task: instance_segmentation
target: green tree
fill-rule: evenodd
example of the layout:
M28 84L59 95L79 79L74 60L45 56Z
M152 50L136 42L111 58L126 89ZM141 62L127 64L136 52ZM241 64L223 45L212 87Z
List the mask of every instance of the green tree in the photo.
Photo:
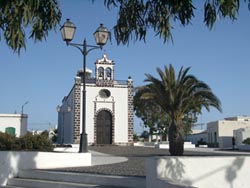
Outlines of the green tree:
M166 112L162 110L160 106L153 101L148 99L143 99L141 96L146 92L147 92L148 87L146 86L140 86L142 87L138 87L135 89L134 102L134 107L135 115L142 120L145 126L149 128L149 132L151 136L155 130L156 132L157 130L158 135L165 136L167 135L170 125L171 121L170 117ZM184 125L185 123L184 130L184 134L185 136L191 133L191 129L193 125L197 122L197 117L198 113L193 111L186 114L184 115L183 120ZM200 112L201 108L197 110Z
M141 138L148 139L149 137L149 132L145 130L145 131L142 132L140 136Z
M141 96L143 95L145 87L143 85L142 87L138 87L135 89L134 102L134 107L135 115L142 120L145 126L145 127L149 128L149 135L150 133L151 137L156 130L158 134L163 135L167 133L169 122L169 118L167 114L163 111L162 111L160 106L155 103L151 100L143 100Z
M0 41L4 38L7 44L14 52L18 52L19 55L22 48L26 49L26 45L27 31L29 34L27 36L35 41L41 41L47 37L50 30L55 29L60 22L61 18L61 12L57 0L0 0Z
M186 136L192 133L192 128L195 124L196 123L198 118L197 115L202 112L199 111L199 113L197 112L191 111L193 112L188 112L188 114L185 114L182 120L183 124L185 125L184 128L184 135Z
M189 68L183 69L183 66L180 70L177 77L174 68L170 63L169 67L165 66L163 71L157 67L157 72L161 78L159 79L149 74L146 74L145 82L149 82L149 84L145 86L144 92L141 98L145 100L153 101L158 105L169 115L171 119L171 123L169 129L169 136L170 148L169 150L171 155L183 155L184 149L184 128L183 119L185 115L191 112L198 112L199 114L201 108L204 107L209 111L211 106L221 111L221 105L219 100L213 93L210 87L205 83L197 79L195 76L188 74Z
M163 38L164 42L172 40L172 36L171 31L174 27L174 22L184 26L192 24L192 20L195 16L194 11L196 8L194 5L194 1L190 0L105 0L105 5L110 9L114 7L119 9L117 22L114 28L114 33L118 44L128 44L131 39L138 40L144 40L145 42L147 32L152 29L160 38ZM241 1L239 0L204 0L204 22L206 26L211 30L218 17L221 18L228 18L232 20L236 20L237 18L240 5ZM249 7L250 0L248 0L248 5ZM245 4L247 0L244 0Z
M135 132L133 135L133 140L134 142L138 142L139 141L139 137Z

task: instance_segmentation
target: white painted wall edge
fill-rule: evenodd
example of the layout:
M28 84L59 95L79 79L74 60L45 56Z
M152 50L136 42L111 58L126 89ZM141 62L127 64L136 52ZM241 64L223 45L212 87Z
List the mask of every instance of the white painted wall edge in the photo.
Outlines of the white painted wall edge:
M91 153L69 153L47 152L26 152L0 151L0 185L6 185L8 178L14 177L18 174L19 170L34 169L48 169L57 168L72 167L87 166L91 166L92 161L92 157Z

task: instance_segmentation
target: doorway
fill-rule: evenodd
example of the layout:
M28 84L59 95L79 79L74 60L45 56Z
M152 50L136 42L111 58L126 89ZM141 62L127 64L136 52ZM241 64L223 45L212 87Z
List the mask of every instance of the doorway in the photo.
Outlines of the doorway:
M97 115L97 133L96 138L97 144L112 144L112 115L109 111L105 110L101 110Z

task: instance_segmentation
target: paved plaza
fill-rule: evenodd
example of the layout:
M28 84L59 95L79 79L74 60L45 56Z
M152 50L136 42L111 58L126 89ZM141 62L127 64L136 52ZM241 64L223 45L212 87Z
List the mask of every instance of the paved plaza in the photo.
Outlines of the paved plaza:
M123 146L91 146L87 149L92 153L92 162L93 166L87 167L77 167L71 168L53 169L53 170L66 172L89 173L97 174L114 175L132 176L145 177L146 175L146 158L156 156L167 156L171 157L167 149L158 149L147 147ZM184 156L196 157L197 156L221 156L244 155L250 155L250 152L242 152L230 150L222 151L217 149L207 148L196 148L192 149L185 149Z

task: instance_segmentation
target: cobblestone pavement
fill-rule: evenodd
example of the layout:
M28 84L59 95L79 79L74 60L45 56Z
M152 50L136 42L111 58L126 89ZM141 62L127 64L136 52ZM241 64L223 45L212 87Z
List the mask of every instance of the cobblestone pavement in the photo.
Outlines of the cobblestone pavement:
M169 156L168 150L164 149L158 149L145 147L125 146L91 146L87 149L94 151L112 155L115 156L120 156L127 157L128 161L124 162L105 165L99 165L87 167L62 168L60 169L52 169L55 171L73 172L80 173L90 173L99 174L114 175L135 176L146 177L146 158L152 156ZM219 155L236 155L231 153L223 153L205 152L201 152L186 150L184 153L185 156L207 156L212 155L210 156Z

